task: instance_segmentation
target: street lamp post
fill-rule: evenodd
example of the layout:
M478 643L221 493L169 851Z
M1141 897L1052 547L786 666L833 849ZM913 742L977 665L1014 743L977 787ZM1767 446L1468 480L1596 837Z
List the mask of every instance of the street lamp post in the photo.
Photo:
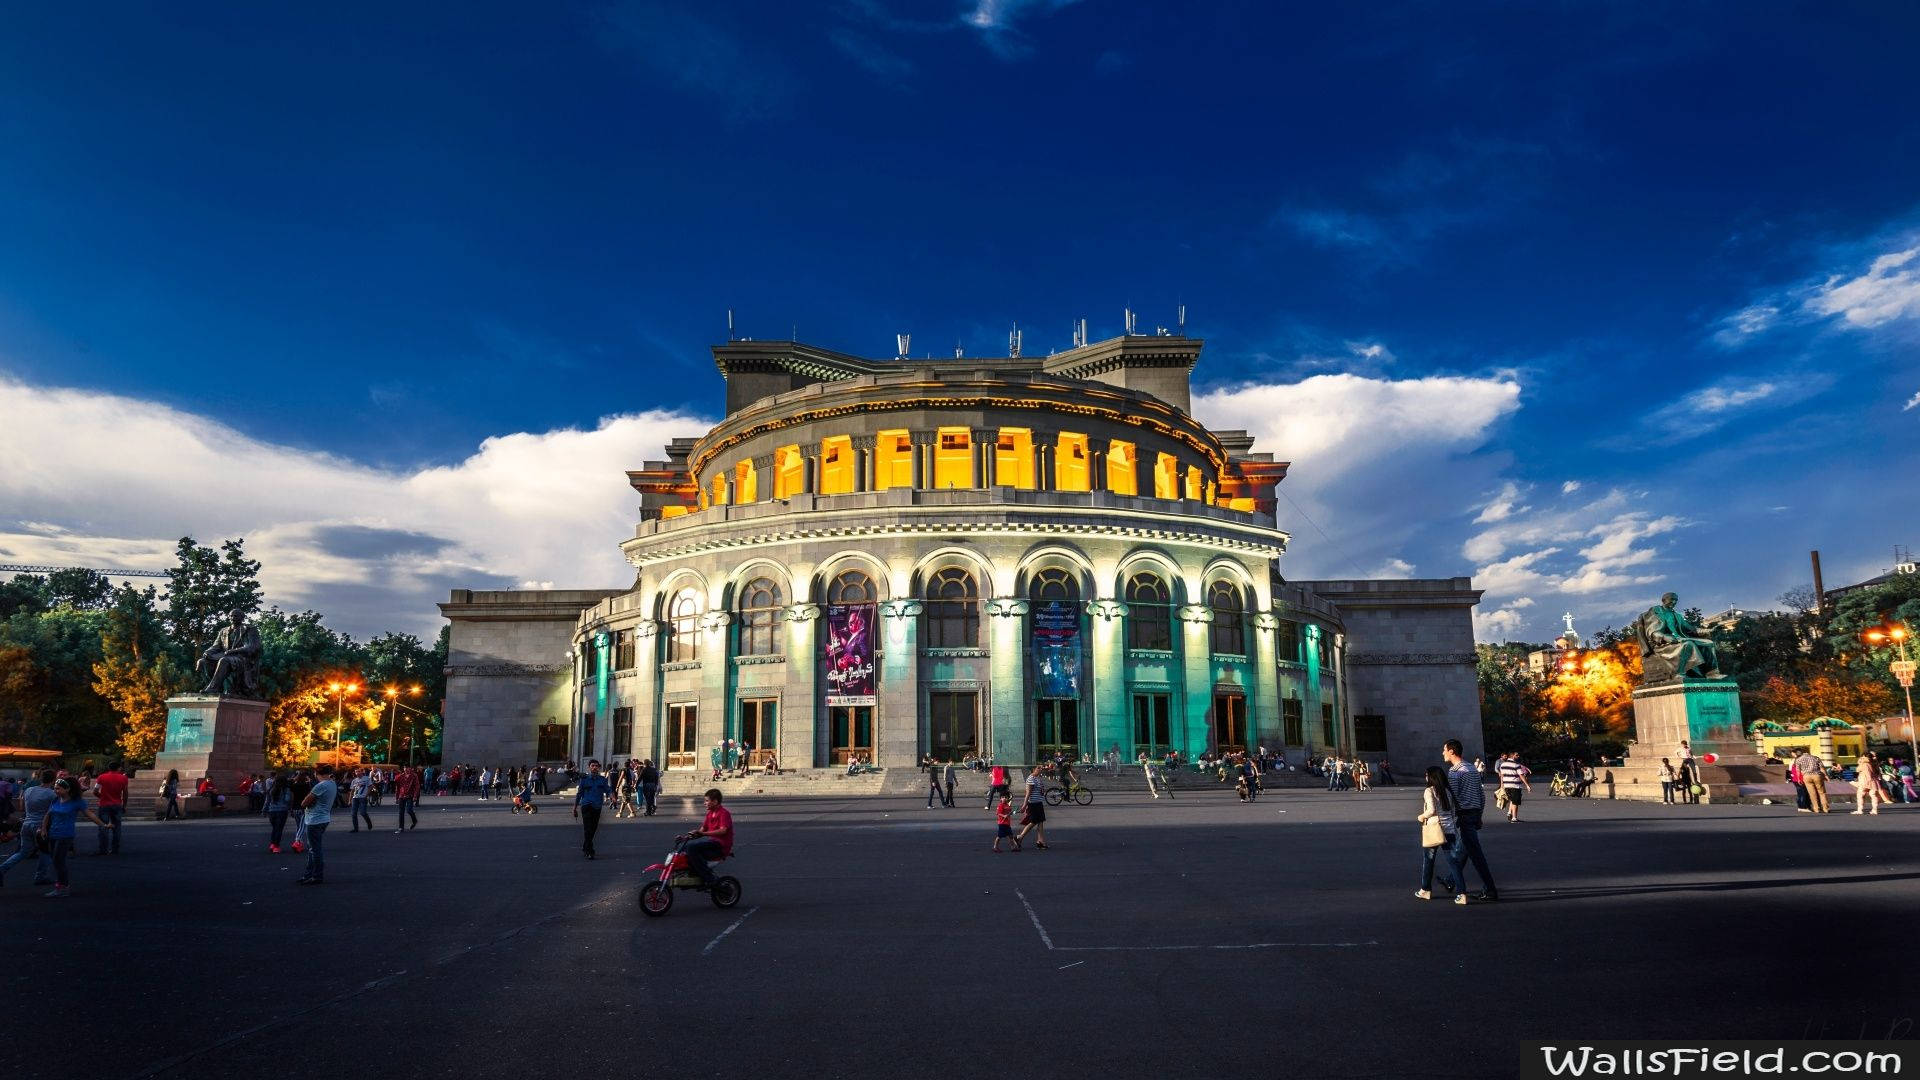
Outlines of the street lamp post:
M411 712L418 711L404 705L398 700L403 690L396 686L389 686L382 692L389 698L390 710L388 727L389 733L389 761L392 756L391 750L393 734L397 720L398 711L404 708ZM408 749L409 765L412 765L413 751L412 736L414 732L414 726L410 720ZM422 688L416 685L408 689L406 693L416 696L422 693Z
M1878 630L1869 631L1866 635L1868 640L1877 644L1891 640L1897 646L1900 659L1891 665L1891 669L1902 686L1906 702L1906 717L1909 729L1910 749L1914 756L1911 763L1916 769L1920 769L1920 736L1915 733L1913 705L1911 691L1917 664L1908 657L1906 640L1908 636L1907 627L1895 624L1884 631Z
M343 711L344 697L350 694L357 693L360 688L357 683L343 683L336 682L328 684L329 692L336 696L336 721L334 728L336 735L336 742L334 750L334 764L338 766L339 746L339 734L343 726Z

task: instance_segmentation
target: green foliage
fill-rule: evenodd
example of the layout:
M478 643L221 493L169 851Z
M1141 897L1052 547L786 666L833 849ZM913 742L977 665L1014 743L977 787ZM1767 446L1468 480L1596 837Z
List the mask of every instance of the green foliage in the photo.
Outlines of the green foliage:
M166 621L175 642L189 655L199 655L230 612L237 609L251 613L260 607L262 593L257 579L260 563L245 557L242 538L224 541L219 552L196 543L192 537L181 537L176 548L177 565L169 571Z
M0 585L0 620L10 619L17 614L40 614L62 607L84 610L102 610L111 603L112 585L105 576L89 569L68 568L45 575L20 574Z
M190 670L173 644L156 609L154 588L140 592L124 585L114 593L101 632L102 659L93 665L93 690L120 720L118 743L123 758L137 766L150 764L164 743L167 697L186 688Z
M0 626L0 743L88 751L103 750L114 745L117 725L110 709L91 689L92 665L102 657L101 632L106 617L99 611L60 607L38 612L19 610Z
M310 610L295 614L286 613L276 607L258 617L257 624L262 646L262 684L270 699L294 691L306 677L318 672L351 672L359 667L360 651L351 638L325 627L320 614Z

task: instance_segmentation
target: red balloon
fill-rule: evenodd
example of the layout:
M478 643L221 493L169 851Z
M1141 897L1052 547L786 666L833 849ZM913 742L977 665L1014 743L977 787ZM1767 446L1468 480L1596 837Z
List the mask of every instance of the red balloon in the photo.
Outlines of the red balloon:
M1712 764L1716 762L1718 756L1712 753L1708 753L1703 756L1703 761L1708 764Z

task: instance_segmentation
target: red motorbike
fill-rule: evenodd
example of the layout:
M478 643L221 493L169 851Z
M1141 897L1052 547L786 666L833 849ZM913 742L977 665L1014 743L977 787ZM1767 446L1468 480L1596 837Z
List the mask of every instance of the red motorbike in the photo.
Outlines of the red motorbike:
M720 909L730 909L737 905L742 895L742 888L738 879L730 875L719 875L709 888L690 870L688 858L678 844L667 856L664 862L647 866L647 872L659 872L659 878L646 884L640 891L638 901L643 914L653 917L665 915L673 906L673 890L684 889L707 892L713 904ZM723 855L709 861L710 867L726 860L730 856Z

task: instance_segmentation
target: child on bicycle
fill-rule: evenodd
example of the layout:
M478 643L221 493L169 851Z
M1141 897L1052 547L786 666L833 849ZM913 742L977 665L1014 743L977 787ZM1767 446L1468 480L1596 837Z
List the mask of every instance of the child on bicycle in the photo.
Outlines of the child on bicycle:
M996 853L1001 852L1000 843L1002 838L1011 838L1012 850L1018 852L1022 849L1018 837L1014 835L1012 827L1012 804L1008 795L1003 794L995 809L997 828L992 850Z
M522 788L513 798L512 812L516 814L524 811L529 814L537 813L538 809L534 796L534 783L530 774L523 782Z

